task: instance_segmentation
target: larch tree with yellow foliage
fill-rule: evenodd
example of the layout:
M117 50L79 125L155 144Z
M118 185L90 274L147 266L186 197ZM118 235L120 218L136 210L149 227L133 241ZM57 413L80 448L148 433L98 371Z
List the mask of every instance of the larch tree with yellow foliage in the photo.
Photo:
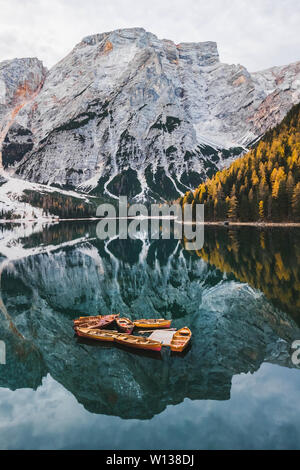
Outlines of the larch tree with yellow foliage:
M205 204L205 220L223 220L227 218L240 221L300 221L300 103L292 108L282 122L273 129L269 130L265 135L249 152L232 163L228 168L218 172L210 179L201 184L196 190L187 192L181 201L183 208L186 203Z

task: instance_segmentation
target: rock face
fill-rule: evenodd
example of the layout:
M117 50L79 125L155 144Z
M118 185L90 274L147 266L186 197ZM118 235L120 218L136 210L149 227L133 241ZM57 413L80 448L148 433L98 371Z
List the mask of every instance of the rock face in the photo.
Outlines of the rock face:
M42 183L59 185L85 191L116 196L123 194L140 199L144 198L165 199L176 197L228 163L270 127L278 123L291 106L300 100L300 63L251 74L242 65L228 65L220 62L216 43L212 42L175 44L168 40L161 40L142 28L120 30L86 37L61 61L50 70L39 93L17 113L13 127L4 138L3 158L5 166L15 164L15 171L22 178ZM40 74L35 74L37 85L44 80L43 67L39 65ZM24 144L24 132L28 133Z
M43 66L42 62L35 58L27 58L23 59L16 59L9 61L0 62L0 155L2 149L1 165L5 167L21 160L24 155L32 149L33 145L31 136L32 134L28 128L24 128L15 122L19 112L22 108L36 97L42 86L46 74L46 70Z

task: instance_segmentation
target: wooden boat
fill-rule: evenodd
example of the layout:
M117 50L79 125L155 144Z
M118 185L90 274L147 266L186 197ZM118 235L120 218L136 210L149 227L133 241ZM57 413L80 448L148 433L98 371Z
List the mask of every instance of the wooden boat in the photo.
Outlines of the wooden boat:
M138 328L160 329L165 328L170 328L172 320L160 319L142 319L134 321L134 325Z
M131 335L111 330L107 330L95 329L76 327L75 331L78 336L99 341L115 342L121 345L133 348L138 349L153 351L161 351L162 345L159 341L153 341L146 338Z
M187 327L183 327L185 328L182 328L176 332L174 334L170 344L171 351L176 352L181 352L186 348L190 341L192 334L189 328Z
M119 316L120 315L107 315L103 316L99 315L100 316L81 317L73 321L74 327L74 328L79 327L84 328L97 329L104 328L108 326L114 322Z
M83 337L100 341L103 341L114 342L116 337L121 333L116 332L118 331L110 330L92 329L88 328L76 327L75 332L79 337Z
M137 349L140 349L154 351L161 351L162 345L160 342L151 340L147 338L125 334L119 333L115 338L115 342L121 345Z
M133 322L129 319L125 317L120 318L119 316L116 320L117 325L119 330L125 333L130 334L131 334L135 326Z

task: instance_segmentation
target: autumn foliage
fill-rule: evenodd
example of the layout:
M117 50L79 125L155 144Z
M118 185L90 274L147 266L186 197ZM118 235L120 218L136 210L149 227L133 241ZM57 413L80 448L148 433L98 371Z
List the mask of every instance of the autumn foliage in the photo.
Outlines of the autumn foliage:
M218 172L210 179L203 183L194 191L187 192L181 201L183 206L187 203L194 204L205 204L205 220L217 221L227 219L238 221L300 221L300 104L294 106L280 124L266 134L252 150L232 163L229 168Z

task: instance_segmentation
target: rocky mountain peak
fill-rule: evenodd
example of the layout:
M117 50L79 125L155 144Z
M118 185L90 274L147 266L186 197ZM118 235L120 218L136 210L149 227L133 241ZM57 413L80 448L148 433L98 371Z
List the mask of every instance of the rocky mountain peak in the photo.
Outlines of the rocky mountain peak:
M218 52L217 43L212 41L206 41L208 42L190 43L181 43L176 46L179 52L179 58L183 60L187 60L188 64L191 65L193 59L203 66L207 66L212 65L220 61Z
M132 41L141 39L143 37L152 37L157 39L155 35L146 31L144 28L128 28L124 29L119 29L108 32L101 33L87 36L83 38L79 45L85 44L94 46L100 43L105 39L115 40L117 44L117 42L121 40L126 41Z
M100 47L105 52L109 52L116 48L124 46L128 46L134 42L139 49L152 49L161 55L171 50L176 57L176 60L180 59L190 64L195 61L204 66L213 64L219 61L219 55L216 42L210 41L196 43L192 42L187 42L176 44L172 41L167 39L159 40L157 36L147 31L143 28L130 28L126 29L119 29L114 31L97 34L85 37L74 49L81 49L88 46Z
M28 68L41 71L34 74L38 84L42 74L44 82L32 100L23 106L12 119L1 121L6 122L2 149L5 167L10 166L13 172L23 179L117 197L121 193L137 199L172 199L197 186L201 181L229 163L270 127L280 122L287 111L300 100L300 62L286 67L278 67L252 74L242 65L230 65L220 62L216 42L182 43L178 44L166 39L162 40L140 27L112 31L85 37L69 54L50 70L46 77L38 66ZM23 80L24 74L21 69L17 75ZM4 115L10 108L6 102Z
M0 105L6 105L8 106L15 103L19 97L24 96L28 97L38 88L45 77L46 73L46 70L40 60L36 58L18 58L11 60L7 60L0 63Z

